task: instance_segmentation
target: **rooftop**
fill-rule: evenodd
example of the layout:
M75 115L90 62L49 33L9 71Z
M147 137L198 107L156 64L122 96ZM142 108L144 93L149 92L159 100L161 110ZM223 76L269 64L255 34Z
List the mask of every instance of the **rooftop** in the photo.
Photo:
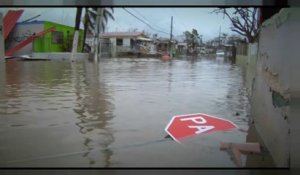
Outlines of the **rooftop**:
M17 22L16 25L31 25L38 24L42 24L46 21L42 21L34 20L35 21L25 22Z
M145 35L144 34L143 32L108 32L100 34L101 37L136 37L141 35Z
M42 21L38 20L33 20L35 21L23 22L17 22L16 25L19 26L30 25L34 25L48 23L55 25L59 25L63 26L70 27L74 28L74 26L71 26L55 22L49 21L48 21L40 20ZM83 30L81 27L80 30Z

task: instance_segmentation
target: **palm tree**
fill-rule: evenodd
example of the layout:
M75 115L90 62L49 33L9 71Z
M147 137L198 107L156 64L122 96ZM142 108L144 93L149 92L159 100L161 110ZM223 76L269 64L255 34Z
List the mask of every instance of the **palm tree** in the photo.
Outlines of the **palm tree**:
M195 47L199 46L199 41L200 39L198 31L196 29L192 29L192 32L189 31L185 31L184 33L185 37L185 41L188 43L189 47L193 49L194 51L195 49Z
M113 13L114 12L113 8L99 8L94 7L90 8L85 8L84 25L84 34L83 39L85 42L87 34L90 34L94 36L94 40L95 40L94 44L95 44L94 48L92 48L84 42L82 49L82 51L86 51L88 52L97 50L95 47L98 45L99 41L99 34L104 31L108 21L110 19L114 20Z
M99 38L99 34L104 31L105 28L107 24L109 18L114 20L113 13L113 8L99 8L93 7L91 8L85 8L84 23L84 28L83 45L82 50L83 52L85 48L89 53L92 50L92 52L95 52L95 55L98 55ZM71 58L72 62L74 60L74 56L77 50L78 40L79 34L79 30L81 19L82 11L82 7L78 7L77 9L75 23L75 31L73 41L72 54ZM94 45L92 49L86 43L86 39L87 33L94 35Z

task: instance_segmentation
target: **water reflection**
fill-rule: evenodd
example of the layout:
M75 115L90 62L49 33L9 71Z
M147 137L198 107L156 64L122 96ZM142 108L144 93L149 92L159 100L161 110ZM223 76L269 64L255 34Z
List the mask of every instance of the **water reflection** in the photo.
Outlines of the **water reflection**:
M6 82L1 82L0 86L6 86L6 95L1 98L0 107L0 166L29 167L59 167L63 166L72 167L154 167L162 166L199 167L235 167L226 154L218 150L220 141L229 142L245 142L247 138L248 118L248 102L240 68L225 61L219 61L214 58L201 57L196 59L186 58L176 59L166 62L154 58L145 59L141 58L133 59L102 59L97 63L85 61L73 63L67 61L29 62L11 60L6 63ZM213 135L191 138L181 145L171 141L164 142L165 134L164 128L173 115L186 114L188 113L205 113L231 120L245 130L229 133L217 133Z
M30 62L26 62L20 63L20 61L10 60L6 62L6 89L5 94L2 98L2 107L0 113L4 115L13 114L19 114L23 112L32 112L37 107L33 107L28 103L32 101L49 102L43 98L45 94L46 95L57 95L57 89L60 85L64 85L68 83L67 73L66 75L64 71L69 69L68 65L64 64L59 64L58 62L54 62L46 64L42 62L36 62L34 65ZM28 96L32 97L29 99L27 99ZM52 108L55 110L56 108Z
M225 58L226 57L217 55L216 58L217 61L223 62L225 59Z
M106 147L115 140L114 139L108 123L113 118L112 109L112 104L109 102L110 98L103 81L100 81L98 66L92 63L79 62L72 64L66 61L54 61L48 62L38 61L34 62L26 61L15 61L11 60L6 62L6 82L1 82L1 86L5 86L6 92L0 99L0 144L0 152L2 159L0 162L1 166L7 162L20 162L20 164L13 163L11 166L19 165L32 166L52 166L64 166L64 164L53 160L62 158L67 159L69 155L82 155L88 162L88 166L110 166L110 158L113 153ZM79 127L80 137L73 130L73 123ZM81 135L83 139L82 142L84 148L80 147ZM20 145L12 148L8 145ZM45 161L37 163L36 161L41 159ZM50 147L55 146L61 149L54 149ZM17 134L22 131L22 135ZM61 142L61 138L66 141ZM81 154L82 150L87 150ZM85 165L81 160L81 165Z
M19 75L20 74L22 67L17 64L16 63L15 61L11 61L6 63L5 75L6 75L6 85L4 96L1 96L1 107L0 114L4 114L2 115L9 114L16 114L20 112L21 102L18 98L20 95L21 83L21 79ZM10 99L15 102L12 104L7 100ZM14 75L18 75L19 76L12 76Z
M84 62L83 65L84 67L84 78L78 75L78 71L77 66L82 64L82 63L72 63L72 71L73 79L75 87L76 101L77 101L74 111L78 116L79 122L75 123L79 128L79 132L83 134L85 139L84 144L87 150L82 156L89 160L89 164L92 166L98 163L99 158L93 156L95 153L94 149L98 149L95 151L99 151L99 148L103 149L102 153L104 157L104 167L110 167L110 158L113 152L107 148L114 140L114 138L111 130L109 127L109 121L113 118L112 109L112 104L109 102L107 89L105 86L104 82L100 79L98 63ZM84 83L84 91L82 88L82 83ZM102 165L101 161L99 165Z
M168 84L168 90L169 92L173 89L171 89L172 85L172 63L174 62L171 61L169 62L168 63L168 76L167 80Z

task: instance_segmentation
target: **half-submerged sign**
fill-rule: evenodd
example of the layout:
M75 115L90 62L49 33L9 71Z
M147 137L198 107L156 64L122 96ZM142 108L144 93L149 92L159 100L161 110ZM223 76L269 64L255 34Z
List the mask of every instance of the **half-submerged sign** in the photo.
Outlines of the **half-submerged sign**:
M210 133L220 131L226 131L239 128L234 124L234 123L228 120L208 115L206 114L199 113L195 114L190 114L175 116L173 116L171 120L166 127L165 130L174 140L178 142L182 139L188 137L194 136L199 134Z

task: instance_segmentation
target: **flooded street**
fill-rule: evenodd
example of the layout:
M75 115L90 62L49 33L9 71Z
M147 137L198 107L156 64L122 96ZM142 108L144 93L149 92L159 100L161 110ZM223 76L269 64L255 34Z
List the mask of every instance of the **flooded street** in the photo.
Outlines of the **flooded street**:
M11 60L6 62L6 82L0 86L6 86L6 95L0 98L0 167L7 167L236 167L228 152L220 150L220 142L255 142L255 129L249 127L250 108L244 83L243 75L240 68L221 58L176 59L169 62L164 62L159 59L143 58L127 59L123 57L113 59L102 59L97 63L86 61L79 61L73 64L68 61L15 61ZM204 113L230 120L236 124L241 129L230 132L219 132L185 139L181 144L169 138L164 138L168 135L164 130L173 115ZM265 167L274 166L269 155L260 156L251 155L242 157L244 166Z

